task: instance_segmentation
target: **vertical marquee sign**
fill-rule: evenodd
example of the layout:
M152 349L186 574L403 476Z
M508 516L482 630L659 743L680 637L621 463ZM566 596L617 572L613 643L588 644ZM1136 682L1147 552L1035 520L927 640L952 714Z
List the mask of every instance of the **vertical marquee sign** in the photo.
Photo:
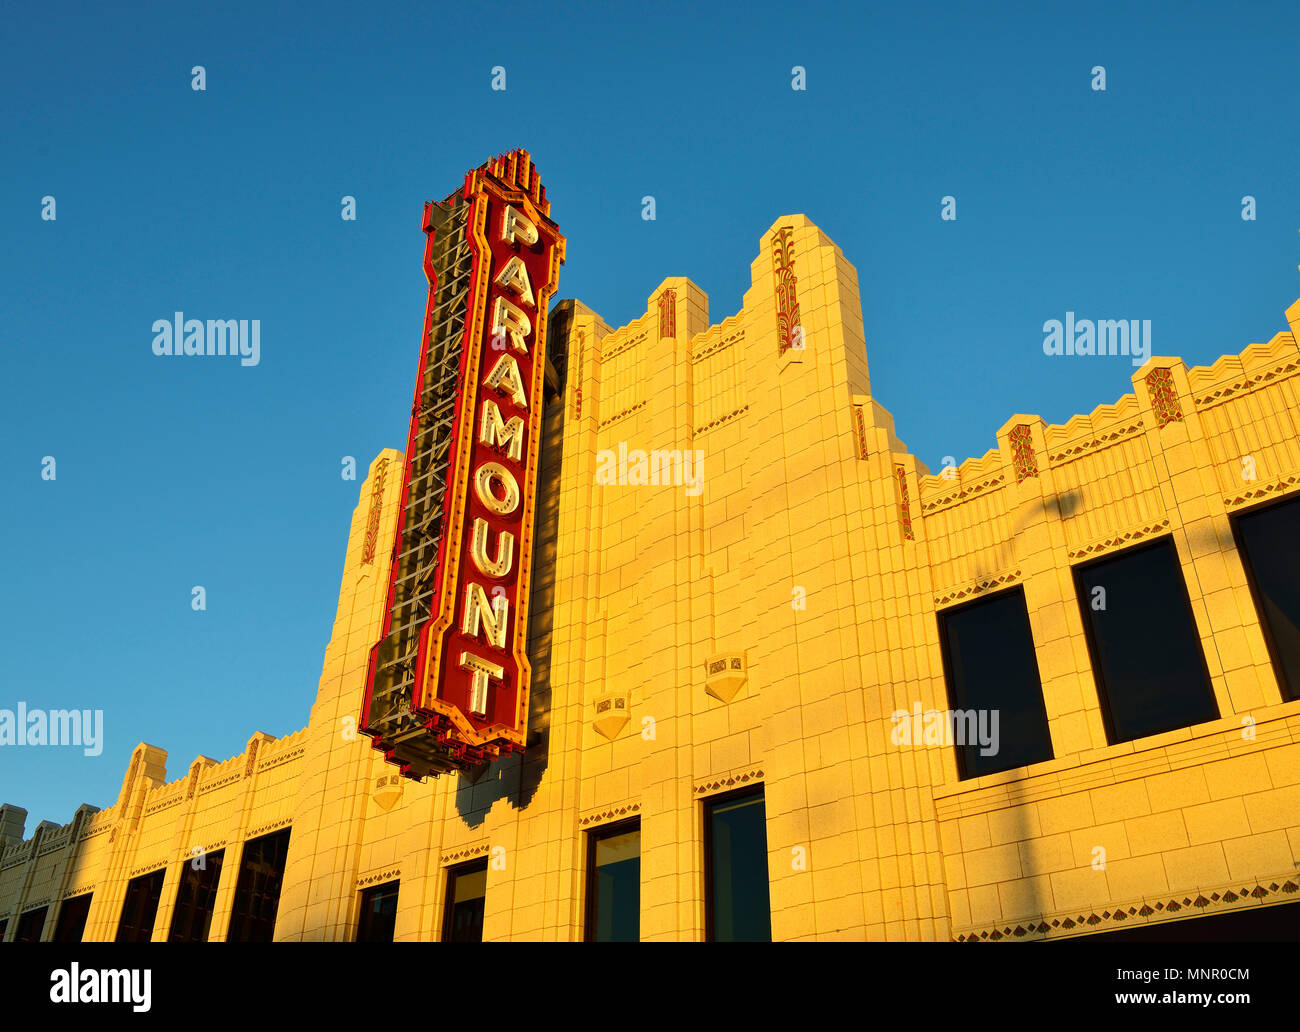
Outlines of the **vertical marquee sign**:
M514 151L467 174L463 188L439 204L425 205L425 270L430 284L382 637L371 651L360 728L406 776L417 778L475 767L507 753L522 751L526 741L530 669L527 656L529 578L546 360L545 339L547 309L564 255L564 240L549 216L549 203L527 152Z

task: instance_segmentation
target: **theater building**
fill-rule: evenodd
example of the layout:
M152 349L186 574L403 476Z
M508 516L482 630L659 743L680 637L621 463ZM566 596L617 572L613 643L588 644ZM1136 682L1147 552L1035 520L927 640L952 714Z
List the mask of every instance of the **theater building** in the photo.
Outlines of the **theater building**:
M0 923L5 941L494 940L1047 940L1241 916L1265 935L1300 927L1300 324L1300 300L1286 311L1290 330L1190 370L1178 358L1110 359L1128 394L1055 426L1030 413L1008 416L986 454L933 474L908 451L870 385L857 273L840 249L803 215L788 215L759 236L741 311L712 323L706 294L686 277L663 280L636 321L615 329L578 301L561 301L549 315L528 592L527 744L488 763L412 781L357 729L372 651L384 635L403 488L404 453L386 449L371 462L349 529L333 632L305 728L281 739L256 732L241 755L169 768L163 748L139 744L114 804L24 832L25 810L0 811Z

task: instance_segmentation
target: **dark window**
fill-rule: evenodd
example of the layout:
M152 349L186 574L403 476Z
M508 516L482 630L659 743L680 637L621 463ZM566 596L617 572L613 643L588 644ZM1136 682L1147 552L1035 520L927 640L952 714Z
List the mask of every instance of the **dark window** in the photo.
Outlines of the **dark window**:
M918 745L934 741L950 741L956 748L960 778L967 779L1053 759L1053 752L1023 588L1017 588L938 614L951 713L916 716L909 714L904 724L896 723L891 732L895 741Z
M705 801L706 869L706 938L710 941L771 941L770 903L764 793L761 788Z
M207 942L224 855L222 850L190 858L183 863L176 903L172 918L168 942Z
M481 861L449 869L443 933L442 940L448 942L482 942L487 871L487 859Z
M393 942L399 886L398 880L364 890L361 895L359 924L356 942Z
M3 942L7 932L8 920L7 918L3 920L0 920L0 942Z
M78 943L82 941L92 899L92 894L88 893L64 900L60 908L54 941L64 943Z
M159 870L154 873L140 876L129 881L115 942L150 942L165 877L165 870Z
M1109 742L1120 743L1216 719L1218 712L1173 541L1167 538L1075 569L1074 573Z
M243 848L227 942L272 942L290 837L290 829L286 829L248 841Z
M1242 554L1276 673L1284 698L1293 700L1300 699L1300 498L1288 501L1246 514L1234 521L1239 550Z
M45 923L48 907L42 907L26 912L21 915L16 929L15 942L39 942Z
M590 832L588 836L588 871L586 941L607 942L639 942L641 837L639 822L616 824Z

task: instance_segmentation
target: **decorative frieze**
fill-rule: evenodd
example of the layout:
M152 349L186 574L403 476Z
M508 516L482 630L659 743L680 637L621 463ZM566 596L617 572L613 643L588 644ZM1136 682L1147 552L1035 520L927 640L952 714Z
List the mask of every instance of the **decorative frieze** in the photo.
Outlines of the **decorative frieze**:
M694 429L694 434L701 434L713 429L724 424L741 415L749 410L749 406L745 405L715 419L709 423Z
M895 468L895 476L897 488L901 530L904 541L913 541L914 537L910 513L910 502L905 467L899 463Z
M1156 523L1146 526L1139 527L1124 534L1106 538L1080 549L1072 550L1068 553L1071 559L1077 559L1121 546L1144 537L1163 532L1169 529L1170 523L1167 518Z
M793 229L789 226L782 226L774 233L772 239L772 252L778 335L778 358L794 347L801 346L802 341L796 341L796 334L801 335L800 312L796 289L797 283L794 266Z
M745 786L745 785L761 783L764 777L764 771L760 768L753 768L744 771L712 778L696 784L693 791L697 796L715 793Z
M984 579L956 590L935 598L934 602L937 608L966 598L970 598L988 591L1017 582L1021 576L1021 571L1017 569L997 577Z
M440 866L446 866L488 855L490 851L490 845L486 841L441 854Z
M383 491L386 473L387 459L381 459L376 467L363 548L362 565L370 565L374 560L382 511Z
M659 326L659 339L670 338L676 339L676 326L675 322L676 306L676 291L672 289L667 289L660 294L658 302Z
M1008 436L1008 440L1012 450L1013 462L1017 483L1038 475L1036 457L1033 446L1031 427L1027 424L1021 424L1012 428Z
M1181 422L1183 418L1175 384L1169 368L1157 368L1151 370L1144 379L1147 387L1158 429L1174 422Z
M618 806L607 808L589 813L580 817L578 821L579 827L586 827L611 822L623 817L629 816L641 812L641 802L630 802Z

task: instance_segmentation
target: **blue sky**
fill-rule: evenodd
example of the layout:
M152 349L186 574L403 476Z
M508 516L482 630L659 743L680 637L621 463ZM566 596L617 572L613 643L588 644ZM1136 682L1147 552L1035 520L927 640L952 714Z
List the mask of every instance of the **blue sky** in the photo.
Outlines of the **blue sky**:
M1155 351L1202 365L1286 328L1281 312L1300 295L1300 161L1295 100L1300 94L1300 6L1175 3L1059 5L657 4L339 5L9 4L0 33L0 204L3 349L0 538L7 545L0 599L0 708L103 708L106 744L98 758L67 748L0 747L0 798L29 808L28 834L42 818L65 823L81 801L110 806L137 741L166 748L173 779L199 754L227 759L258 729L279 736L306 725L331 627L356 484L339 478L341 458L404 445L423 307L421 204L455 189L467 168L516 145L531 149L569 247L557 297L579 297L615 326L634 319L664 276L687 275L709 293L714 323L738 310L761 233L781 214L804 212L836 242L859 270L873 393L895 416L899 435L928 466L983 453L1014 411L1059 422L1129 390L1130 360L1044 357L1042 323L1063 317L1151 319ZM154 357L151 324L180 310L195 317L260 319L261 363ZM939 220L942 196L957 198L957 221ZM357 198L357 221L340 219L341 196ZM192 585L206 587L207 611L190 610ZM657 198L657 221L641 220L642 196ZM506 67L507 90L490 90L492 66ZM791 90L792 66L806 67L807 91ZM206 67L206 92L191 90L192 66ZM1106 67L1106 92L1091 90L1092 66ZM1257 220L1242 221L1242 196L1256 197ZM45 455L57 458L57 481L40 479ZM45 195L56 197L56 221L40 218Z

